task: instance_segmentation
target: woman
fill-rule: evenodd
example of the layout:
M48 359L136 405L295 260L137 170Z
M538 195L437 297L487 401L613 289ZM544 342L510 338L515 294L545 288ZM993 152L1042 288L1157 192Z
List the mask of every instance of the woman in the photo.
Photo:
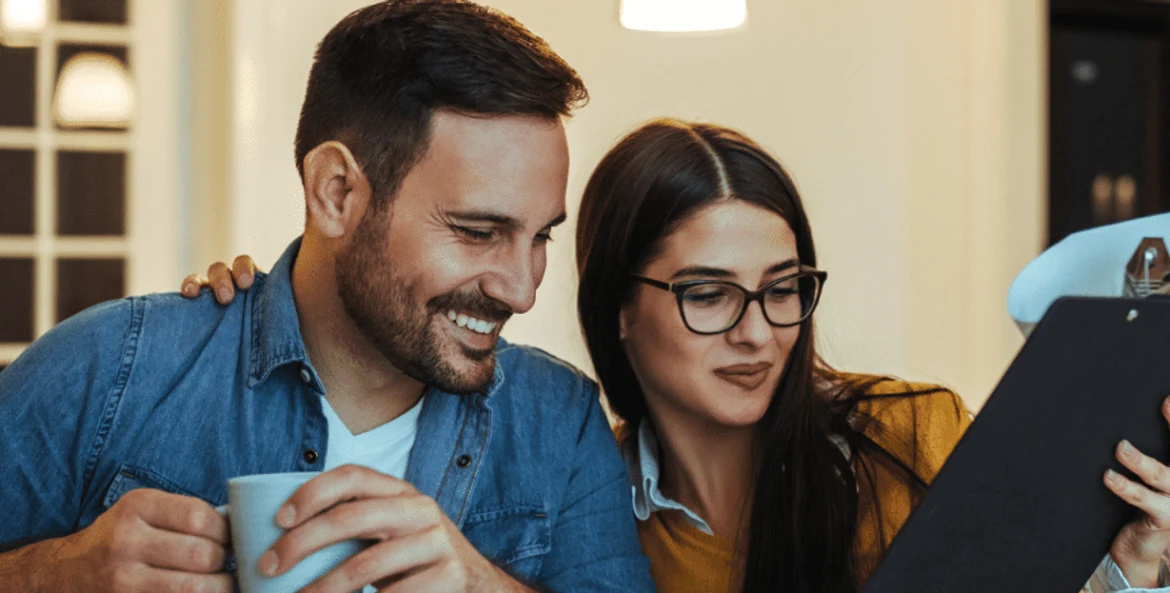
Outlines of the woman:
M864 580L970 420L957 396L940 388L832 372L815 354L812 318L826 274L818 271L809 224L793 184L778 164L747 138L729 130L703 125L656 121L627 137L602 160L585 190L578 227L579 313L595 369L614 412L625 421L619 435L639 493L640 534L661 591L680 591L697 581L705 591L763 590L785 582L787 591L851 591Z
M858 592L970 421L959 397L944 388L834 371L816 356L812 317L827 275L818 270L810 226L792 180L772 157L741 133L715 126L662 120L638 128L608 153L591 177L582 202L577 234L578 310L592 360L612 411L622 419L616 431L631 473L640 536L660 592L719 591ZM1120 532L1112 556L1134 576L1146 578L1165 547L1163 497L1123 479L1106 485L1149 514ZM226 266L217 263L210 272L217 291L233 289ZM251 260L237 259L235 275L251 278ZM1134 470L1151 466L1124 454L1118 458ZM1106 570L1120 571L1107 560L1094 578L1104 580Z

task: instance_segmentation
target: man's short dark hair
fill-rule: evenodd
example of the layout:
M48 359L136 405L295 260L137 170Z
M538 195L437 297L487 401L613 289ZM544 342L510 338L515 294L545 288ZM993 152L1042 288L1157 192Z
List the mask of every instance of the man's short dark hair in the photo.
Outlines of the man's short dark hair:
M298 125L295 150L298 170L302 175L305 155L319 144L335 139L350 148L371 184L375 209L384 206L429 144L432 114L444 109L471 115L530 115L554 119L587 102L587 92L578 74L543 41L514 19L495 10L462 0L388 0L355 11L338 23L321 41L315 56Z

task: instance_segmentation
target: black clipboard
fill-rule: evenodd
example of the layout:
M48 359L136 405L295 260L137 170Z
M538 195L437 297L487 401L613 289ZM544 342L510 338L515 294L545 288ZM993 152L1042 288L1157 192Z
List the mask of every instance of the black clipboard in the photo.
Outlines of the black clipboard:
M1101 480L1107 467L1131 476L1114 458L1115 445L1124 437L1146 453L1165 462L1170 454L1170 431L1160 412L1162 400L1170 393L1170 298L1153 297L1144 299L1098 298L1063 298L1054 303L1037 326L895 540L864 589L864 593L1073 593L1080 591L1107 552L1116 533L1136 512L1105 487Z

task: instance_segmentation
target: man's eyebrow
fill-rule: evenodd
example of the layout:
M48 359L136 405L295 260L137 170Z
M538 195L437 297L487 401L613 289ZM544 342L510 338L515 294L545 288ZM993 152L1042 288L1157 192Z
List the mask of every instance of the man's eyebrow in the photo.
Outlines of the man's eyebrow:
M523 226L520 220L511 216L496 212L481 210L471 210L469 211L460 211L448 212L447 216L460 222L470 222L489 223L497 225L513 230L519 229ZM567 214L563 212L541 228L550 228L558 226L564 223L567 219Z
M460 222L470 222L489 223L513 229L522 227L520 221L514 217L495 212L480 210L471 210L469 211L456 211L448 212L447 216Z
M560 225L564 223L567 219L567 214L563 212L547 224L544 228L552 228Z

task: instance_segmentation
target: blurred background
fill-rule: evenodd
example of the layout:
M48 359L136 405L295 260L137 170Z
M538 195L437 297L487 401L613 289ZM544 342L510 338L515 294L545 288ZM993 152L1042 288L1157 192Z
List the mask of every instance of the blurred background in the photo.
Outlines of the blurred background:
M1008 287L1018 271L1049 244L1076 230L1170 209L1164 177L1170 170L1170 2L1120 0L486 0L522 21L578 69L591 90L592 102L567 124L573 163L568 200L572 213L591 169L618 137L646 119L666 115L738 126L775 153L795 177L809 209L822 267L831 273L818 315L821 353L836 367L938 381L958 390L974 410L980 407L1023 341L1004 308ZM177 290L182 276L246 252L267 269L303 228L303 198L292 156L295 125L315 44L338 19L369 0L0 0L0 368L56 323L90 305L129 294ZM555 237L537 307L504 330L509 340L537 345L589 369L576 318L572 218ZM687 21L685 10L712 10Z

